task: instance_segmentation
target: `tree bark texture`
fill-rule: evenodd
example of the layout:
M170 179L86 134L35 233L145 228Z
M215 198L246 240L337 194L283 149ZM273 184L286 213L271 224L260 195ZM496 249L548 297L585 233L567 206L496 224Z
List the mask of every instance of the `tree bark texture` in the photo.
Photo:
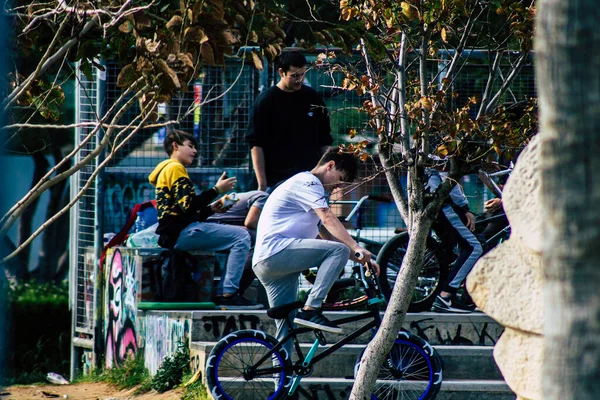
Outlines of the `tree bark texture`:
M600 87L600 11L596 0L541 0L539 4L536 37L536 76L539 93L542 158L542 202L546 237L543 242L543 255L545 282L544 302L545 306L543 391L545 400L562 399L592 400L600 398L600 255L598 249L600 242Z
M376 334L367 347L361 361L361 365L358 371L349 400L370 400L380 368L391 349L404 320L423 262L426 245L426 241L432 223L431 219L425 217L423 213L417 213L414 217L412 226L410 230L411 234L407 250L388 305L380 327ZM410 201L414 205L415 201L413 192Z

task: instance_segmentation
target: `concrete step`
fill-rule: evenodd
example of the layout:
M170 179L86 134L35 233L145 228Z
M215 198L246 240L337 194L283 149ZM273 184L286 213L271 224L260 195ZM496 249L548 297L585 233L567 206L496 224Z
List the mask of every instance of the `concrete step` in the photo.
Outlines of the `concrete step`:
M503 380L502 376L492 357L493 348L488 346L457 346L440 345L434 346L444 362L443 371L444 379L455 380L469 379L474 380ZM314 369L311 378L348 378L353 376L355 364L365 347L365 344L347 344L314 365ZM192 357L198 360L195 368L205 369L205 361L217 342L193 342L190 350ZM311 345L307 343L301 345L303 353L306 355ZM319 347L318 354L331 347L329 345Z
M407 330L423 338L433 345L468 345L493 346L503 331L503 327L488 316L482 313L476 312L468 314L449 314L425 312L407 314L403 326ZM208 310L191 312L193 325L191 334L193 341L213 342L232 332L243 329L259 329L275 337L275 325L273 320L267 316L265 310L242 310L234 311ZM352 316L362 313L354 311L324 312L327 317L333 320L344 317ZM343 324L345 334L365 324L367 320ZM372 337L372 333L368 332L356 339L354 343L367 343ZM343 335L326 334L327 340L332 343L340 339ZM314 334L309 334L301 339L307 342L314 342Z
M486 381L460 380L444 380L436 400L515 400L515 395L503 381L490 380ZM311 378L302 379L300 386L309 393L309 398L302 394L298 397L302 400L344 400L348 399L353 383L353 379L335 378ZM235 383L243 387L243 396L237 400L246 400L255 399L252 395L252 382L243 381ZM403 386L407 391L414 388L418 387L420 383L412 382L405 382L407 386ZM406 398L414 398L410 396Z

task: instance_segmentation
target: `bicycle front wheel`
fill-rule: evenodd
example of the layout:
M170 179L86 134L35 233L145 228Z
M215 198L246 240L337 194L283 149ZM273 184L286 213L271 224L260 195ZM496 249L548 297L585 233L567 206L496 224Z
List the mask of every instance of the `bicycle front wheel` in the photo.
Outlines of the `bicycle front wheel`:
M212 350L207 363L206 376L208 389L214 399L241 400L275 400L284 398L289 388L290 380L291 363L288 354L283 350L272 352L273 347L278 343L276 339L260 331L252 330L243 330L232 333L221 339ZM256 363L270 353L273 354L261 363Z
M437 244L434 239L428 238L426 251L424 258L424 264L419 274L418 281L412 296L408 311L413 312L418 312L425 311L430 309L435 298L441 289L441 285L445 276L445 272L441 267L440 262L435 252ZM380 284L382 292L388 303L398 274L401 268L402 262L407 250L409 238L408 233L402 233L393 237L387 241L378 255L377 262L380 267Z
M376 400L404 399L409 400L430 400L435 399L441 387L442 379L442 361L435 349L428 343L422 339L407 332L401 331L398 336L390 352L381 366L371 399Z

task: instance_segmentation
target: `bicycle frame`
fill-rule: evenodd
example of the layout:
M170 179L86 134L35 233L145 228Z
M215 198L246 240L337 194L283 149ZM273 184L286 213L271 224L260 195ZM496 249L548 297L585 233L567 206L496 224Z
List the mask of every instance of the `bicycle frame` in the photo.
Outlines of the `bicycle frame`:
M291 328L288 334L260 359L254 365L260 365L270 359L273 354L283 347L288 340L292 340L296 353L298 356L298 361L292 365L292 371L295 375L290 389L288 393L289 396L293 395L298 387L302 378L309 375L312 371L312 367L317 363L364 333L374 328L378 328L381 323L381 317L379 313L379 304L385 301L378 284L375 276L371 277L374 285L369 284L361 267L361 277L365 285L365 289L368 297L369 310L357 315L337 319L332 321L337 324L345 324L362 320L370 319L372 320L360 327L333 344L321 353L316 355L319 345L326 345L327 343L322 332L311 328L294 328L292 322L286 317L286 323ZM314 332L317 338L313 343L306 356L302 350L297 335ZM262 375L271 375L276 372L276 368L259 368L249 367L243 375L249 379ZM374 292L375 296L369 294ZM369 271L371 267L366 267Z

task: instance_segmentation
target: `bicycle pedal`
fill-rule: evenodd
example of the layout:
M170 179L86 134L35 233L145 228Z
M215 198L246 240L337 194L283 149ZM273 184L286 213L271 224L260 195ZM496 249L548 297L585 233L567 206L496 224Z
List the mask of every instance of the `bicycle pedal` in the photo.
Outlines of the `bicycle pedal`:
M315 330L314 332L319 342L319 345L324 346L327 344L325 337L322 332L323 331Z

